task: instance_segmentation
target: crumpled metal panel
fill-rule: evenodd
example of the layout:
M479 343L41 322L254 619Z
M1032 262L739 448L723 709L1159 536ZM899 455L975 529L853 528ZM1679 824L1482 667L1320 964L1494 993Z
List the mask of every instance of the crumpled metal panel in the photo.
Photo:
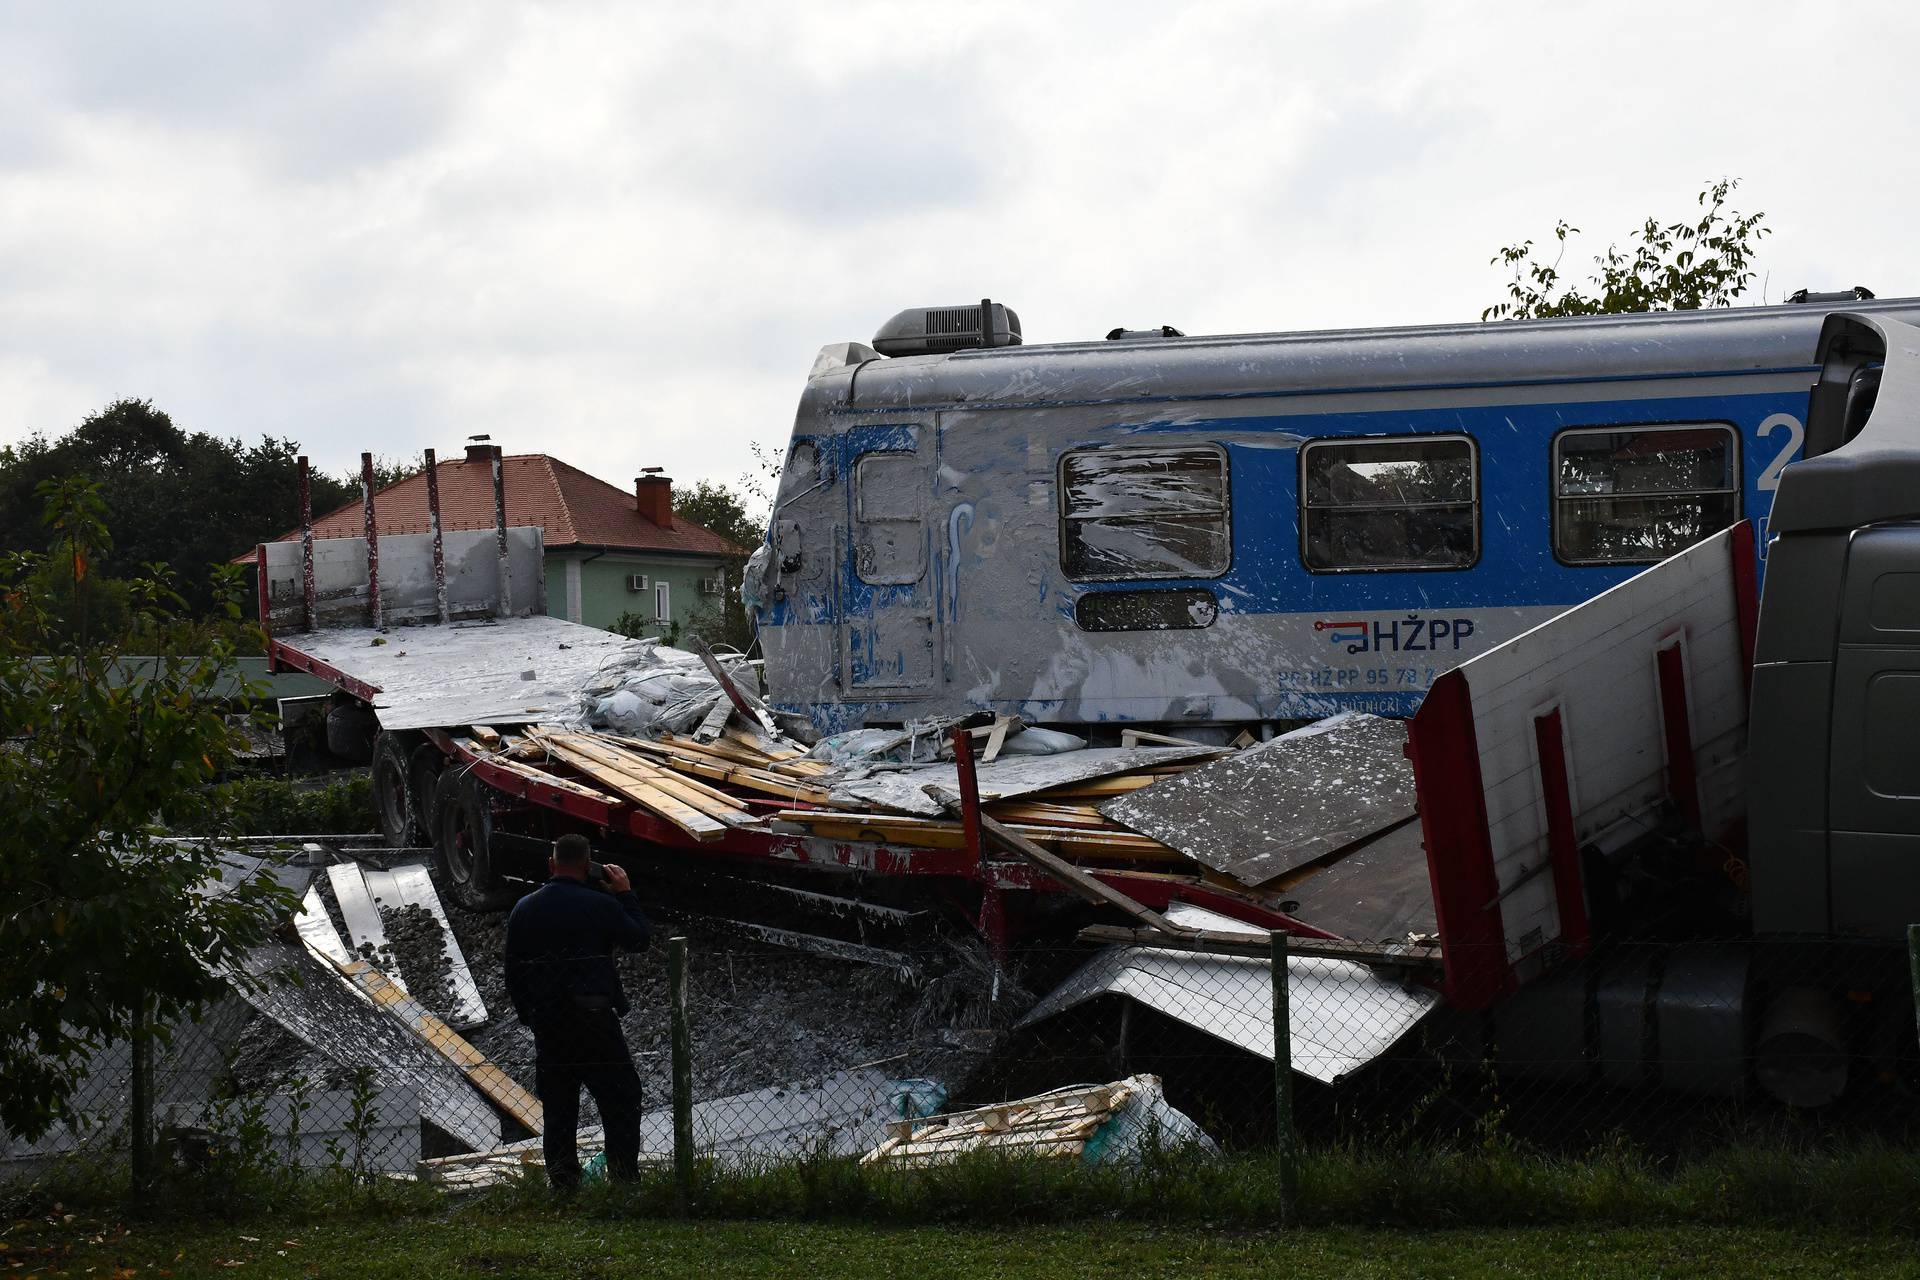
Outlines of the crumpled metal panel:
M1403 721L1347 712L1099 805L1100 812L1248 885L1259 885L1410 818L1414 815L1413 772L1404 752L1408 732Z
M1272 990L1269 964L1262 959L1173 951L1144 947L1122 947L1103 951L1037 1004L1020 1023L1029 1025L1106 994L1122 995L1248 1052L1272 1060L1273 1052ZM1294 1071L1330 1085L1382 1055L1441 1002L1437 993L1423 988L1408 988L1352 961L1289 956L1289 1023Z

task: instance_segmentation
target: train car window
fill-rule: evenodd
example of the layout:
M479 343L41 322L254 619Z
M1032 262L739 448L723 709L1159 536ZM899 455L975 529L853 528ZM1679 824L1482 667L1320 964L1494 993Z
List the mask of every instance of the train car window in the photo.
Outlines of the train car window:
M1211 591L1202 589L1147 589L1091 592L1079 597L1075 604L1075 619L1080 628L1089 631L1125 631L1191 629L1204 629L1217 620L1219 611L1217 600Z
M928 480L917 454L902 452L869 453L858 460L855 471L855 569L861 579L872 584L897 585L917 582L925 568L923 509Z
M1307 442L1301 449L1302 551L1305 567L1316 572L1459 569L1472 565L1478 557L1478 471L1474 441L1464 436L1320 440Z
M1068 579L1095 580L1216 577L1225 572L1232 561L1227 456L1217 445L1146 450L1084 449L1064 453L1060 463L1061 563Z
M1683 424L1622 428L1582 428L1562 432L1554 442L1554 547L1557 558L1572 565L1658 562L1739 519L1738 450L1734 428L1724 424Z

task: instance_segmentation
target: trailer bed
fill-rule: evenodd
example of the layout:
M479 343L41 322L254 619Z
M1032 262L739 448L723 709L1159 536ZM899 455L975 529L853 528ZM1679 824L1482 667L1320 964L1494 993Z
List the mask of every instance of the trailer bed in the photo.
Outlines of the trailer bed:
M544 615L374 630L365 626L274 636L270 649L277 664L310 672L371 703L384 730L396 731L476 724L517 724L570 718L580 707L580 690L600 674L631 665L645 654L648 646L623 636Z

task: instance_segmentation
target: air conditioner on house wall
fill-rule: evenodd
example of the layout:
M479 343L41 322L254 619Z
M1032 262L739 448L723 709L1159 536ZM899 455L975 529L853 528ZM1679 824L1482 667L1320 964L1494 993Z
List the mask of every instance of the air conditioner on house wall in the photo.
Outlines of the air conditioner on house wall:
M649 585L647 576L639 574L632 574L627 576L627 590L637 593L646 591Z
M711 577L703 578L700 583L700 589L703 594L710 595L720 595L725 593L725 579L723 575L716 575Z

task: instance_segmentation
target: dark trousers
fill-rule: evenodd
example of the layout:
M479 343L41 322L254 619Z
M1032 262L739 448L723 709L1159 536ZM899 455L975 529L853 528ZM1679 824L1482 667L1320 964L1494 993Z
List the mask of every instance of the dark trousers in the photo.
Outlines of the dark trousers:
M550 1182L556 1187L577 1187L582 1176L577 1147L580 1090L583 1086L593 1097L602 1117L608 1173L614 1178L629 1179L637 1176L642 1089L616 1015L610 1010L572 1010L543 1020L535 1028L536 1066L535 1091L544 1109L542 1148Z

